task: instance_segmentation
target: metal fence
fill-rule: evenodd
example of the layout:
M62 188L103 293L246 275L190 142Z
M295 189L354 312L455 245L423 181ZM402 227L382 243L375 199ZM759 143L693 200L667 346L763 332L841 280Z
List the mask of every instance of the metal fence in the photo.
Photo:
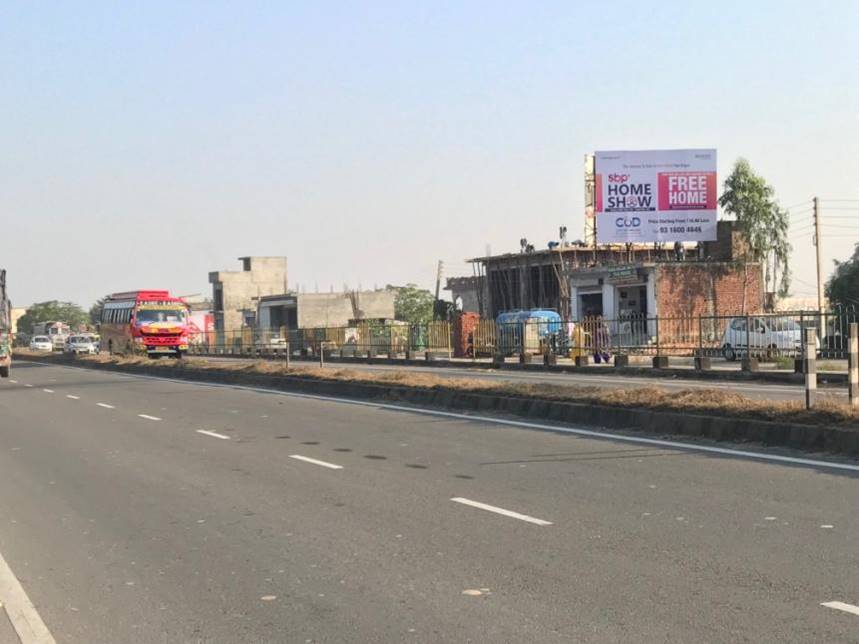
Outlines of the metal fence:
M411 325L364 322L353 326L300 329L296 330L244 328L239 331L201 334L192 345L192 353L235 355L284 353L288 350L291 355L318 356L323 350L343 357L387 356L394 358L427 351L437 354L475 358L551 354L561 357L591 355L606 358L613 355L671 356L690 357L699 356L722 357L730 361L750 356L763 359L798 358L802 356L802 329L817 329L819 358L846 359L850 323L859 321L858 308L851 306L824 312L787 312L744 314L725 316L690 316L672 317L629 315L617 318L590 317L569 322L532 319L521 322L498 324L490 320L481 320L457 341L457 324L445 321Z
M453 352L451 323L442 321L416 325L402 324L384 324L364 322L348 327L327 327L300 329L263 329L247 327L237 331L225 332L213 332L201 334L192 342L191 353L202 353L220 355L275 354L288 351L290 355L317 356L323 351L337 354L343 357L361 357L381 355L392 357L404 356L408 352L430 351L448 354Z

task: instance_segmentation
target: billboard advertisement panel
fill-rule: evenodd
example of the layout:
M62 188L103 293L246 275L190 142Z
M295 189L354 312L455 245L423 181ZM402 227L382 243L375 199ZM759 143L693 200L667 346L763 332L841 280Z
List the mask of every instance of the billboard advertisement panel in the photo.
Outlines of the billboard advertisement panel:
M716 149L690 149L685 150L613 151L599 151L595 153L596 211L597 243L635 243L716 240L717 190Z

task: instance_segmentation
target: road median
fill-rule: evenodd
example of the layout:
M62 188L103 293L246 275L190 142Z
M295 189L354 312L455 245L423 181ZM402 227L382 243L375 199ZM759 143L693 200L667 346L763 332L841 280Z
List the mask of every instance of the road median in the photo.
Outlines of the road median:
M844 404L824 400L813 410L806 410L800 401L776 401L753 400L732 392L695 389L669 391L655 387L639 387L620 390L540 383L511 383L482 379L451 379L431 374L400 371L368 372L330 366L323 368L291 367L269 361L228 364L196 358L160 361L134 357L98 356L74 357L23 352L16 353L16 359L37 361L200 382L254 386L293 392L361 399L381 400L462 411L475 411L657 435L683 436L722 441L759 443L768 446L859 456L859 413Z

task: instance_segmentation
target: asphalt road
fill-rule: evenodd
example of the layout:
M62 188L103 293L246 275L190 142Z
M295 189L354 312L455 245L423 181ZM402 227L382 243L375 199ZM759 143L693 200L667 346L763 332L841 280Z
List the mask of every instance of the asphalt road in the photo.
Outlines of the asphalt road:
M687 448L528 429L523 424L221 386L194 384L19 362L10 381L0 382L0 556L57 642L103 643L222 642L854 642L859 641L859 514L859 464L783 463ZM13 597L0 568L0 601L18 615L21 599Z
M616 374L548 373L482 369L459 367L429 367L355 363L329 363L326 368L368 371L405 371L428 374L457 379L487 379L508 382L540 383L620 389L646 387L657 387L673 391L688 390L717 390L737 393L753 399L780 400L805 400L805 385L778 384L749 381L712 380L708 381L673 377L625 376ZM818 397L846 401L848 388L844 387L826 387L818 389ZM213 362L236 363L246 363L248 359L236 358L206 357L201 359ZM291 361L291 367L314 369L318 367L318 363L305 361Z

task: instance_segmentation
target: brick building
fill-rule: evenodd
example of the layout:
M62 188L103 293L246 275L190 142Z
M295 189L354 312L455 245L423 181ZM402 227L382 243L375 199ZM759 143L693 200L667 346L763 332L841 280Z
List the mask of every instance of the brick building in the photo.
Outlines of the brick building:
M578 245L474 259L481 267L481 274L485 276L487 297L484 316L494 318L500 311L535 308L554 309L577 321L587 316L600 315L607 319L660 318L731 314L762 311L764 302L762 266L758 263L741 261L746 249L744 237L732 221L719 222L717 240L682 249L663 249L648 245L589 247Z

